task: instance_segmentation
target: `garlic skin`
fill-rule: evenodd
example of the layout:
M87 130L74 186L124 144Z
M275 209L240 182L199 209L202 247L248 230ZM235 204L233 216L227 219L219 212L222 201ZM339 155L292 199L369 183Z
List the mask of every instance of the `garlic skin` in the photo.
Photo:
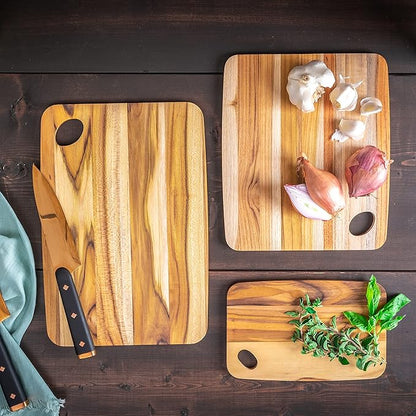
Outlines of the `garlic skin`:
M349 197L355 197L366 196L378 189L386 181L389 165L394 161L387 159L386 154L374 146L369 145L355 151L346 161L345 175L349 190Z
M332 215L327 212L313 201L308 192L305 184L293 185L285 184L284 188L288 195L294 208L302 215L307 218L317 220L322 220L326 221L332 219Z
M331 70L326 66L324 62L317 60L313 60L307 64L292 68L288 75L288 82L286 87L289 97L290 102L300 109L303 112L307 113L315 111L314 104L324 93L326 88L331 88L335 82L335 78Z
M366 126L364 122L360 120L341 119L338 127L335 131L331 137L331 140L340 142L344 142L350 138L356 141L361 140L364 136Z
M345 78L339 73L339 84L331 92L329 97L335 109L339 111L352 111L355 109L358 99L358 94L356 89L360 86L363 81L354 84L345 82Z
M345 200L341 185L338 179L330 172L317 168L311 164L305 155L303 155L297 159L297 169L302 175L304 177L307 190L313 201L326 211L333 215L334 215L345 207Z
M382 103L378 98L374 97L364 97L360 102L360 114L363 116L367 116L373 114L375 114L381 112L383 107Z

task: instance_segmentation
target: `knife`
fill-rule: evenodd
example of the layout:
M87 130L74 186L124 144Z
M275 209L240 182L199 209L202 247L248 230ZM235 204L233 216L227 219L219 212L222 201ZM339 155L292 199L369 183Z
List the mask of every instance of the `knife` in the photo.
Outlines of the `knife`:
M65 217L64 213L55 193L47 180L34 164L32 170L33 187L37 207L43 233L55 273L59 291L64 308L75 350L78 358L83 359L95 356L95 349L89 329L72 276L72 273L81 265L72 234Z
M7 403L12 412L22 409L28 405L29 401L20 381L19 377L14 367L7 349L1 336L0 337L0 384ZM0 323L11 315L0 292Z

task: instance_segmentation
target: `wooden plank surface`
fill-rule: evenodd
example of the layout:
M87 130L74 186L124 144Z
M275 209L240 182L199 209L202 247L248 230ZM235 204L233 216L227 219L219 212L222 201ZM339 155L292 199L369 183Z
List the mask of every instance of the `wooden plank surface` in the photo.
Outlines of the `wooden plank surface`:
M228 245L235 250L354 250L377 249L385 243L387 231L389 198L389 180L369 197L349 198L345 174L345 162L354 151L366 145L374 145L390 156L390 109L387 64L381 56L374 54L295 54L289 55L235 55L228 60L225 67L223 101L223 139L222 143L224 216L225 234ZM352 112L334 111L327 92L315 105L315 112L303 113L295 106L290 103L286 89L288 74L293 67L305 64L313 60L324 61L337 78L339 74L349 77L351 82L364 81L358 89L359 99L369 96L379 97L383 104L383 112L368 117L364 140L339 143L330 140L341 119L360 119L359 108ZM325 222L304 218L293 207L283 188L284 184L295 184L299 182L296 171L296 160L303 152L314 166L334 173L340 181L344 191L346 206L333 220ZM368 232L354 236L349 230L350 223L357 215L366 212L373 214L374 222Z
M172 4L172 0L159 0L155 2L134 2L125 0L114 6L114 0L67 2L58 4L51 0L36 2L23 1L19 3L5 2L1 5L2 24L0 72L4 72L127 73L220 73L228 56L235 53L302 53L314 51L354 52L359 51L379 52L389 61L393 73L414 73L416 65L414 50L416 7L414 0L383 0L375 1L352 0L339 6L326 0L315 0L311 10L308 0L242 2L237 0L214 2L210 0L183 0Z
M204 135L203 116L198 107L189 103L120 103L116 104L83 104L51 106L43 113L41 127L41 169L52 185L61 203L69 225L73 233L82 266L76 270L74 277L83 307L96 345L188 344L198 342L207 331L207 287L208 277L207 212ZM52 341L60 345L72 345L63 310L61 306L48 254L44 244L45 303L48 334ZM82 134L75 143L61 147L55 139L61 126L69 120L80 120L83 125Z
M318 298L322 299L322 307L317 309L322 322L329 322L333 316L337 316L337 324L340 329L348 322L342 318L342 311L350 310L363 314L367 312L366 294L366 282L330 281L286 280L284 281L261 281L236 283L229 290L227 296L227 367L230 374L237 378L288 381L349 380L378 378L385 370L385 365L370 368L365 372L356 368L354 358L350 359L351 365L343 366L336 360L332 361L326 358L316 358L311 355L300 354L302 344L291 342L294 326L289 324L290 318L284 312L299 309L299 298L304 298L307 293L312 300ZM239 358L240 351L249 351L257 360L255 367L245 365ZM380 354L386 358L386 333L380 335ZM380 304L384 304L386 299L385 289L381 287L382 293Z

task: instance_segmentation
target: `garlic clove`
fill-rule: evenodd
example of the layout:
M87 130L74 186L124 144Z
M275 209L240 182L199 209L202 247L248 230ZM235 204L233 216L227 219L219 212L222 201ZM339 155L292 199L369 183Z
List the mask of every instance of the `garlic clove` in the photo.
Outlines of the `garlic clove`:
M332 140L337 141L342 143L343 142L350 138L356 141L360 140L364 137L365 129L365 124L362 120L357 120L341 119L338 128L331 137Z
M318 220L329 220L333 217L329 213L322 208L313 201L308 192L305 184L294 185L290 185L286 184L284 188L288 195L294 208L302 215L307 218Z
M360 102L360 114L363 116L367 116L373 114L375 114L381 112L383 107L381 102L378 98L374 97L364 97Z
M355 109L358 99L358 94L356 90L361 84L363 81L354 84L345 82L345 78L339 73L339 83L330 94L329 98L333 105L336 110L343 111L351 111Z
M326 88L331 88L336 81L332 72L322 61L314 60L305 65L296 66L292 68L288 75L288 82L286 87L289 97L290 102L297 107L303 112L310 112L314 111L314 104L324 93Z

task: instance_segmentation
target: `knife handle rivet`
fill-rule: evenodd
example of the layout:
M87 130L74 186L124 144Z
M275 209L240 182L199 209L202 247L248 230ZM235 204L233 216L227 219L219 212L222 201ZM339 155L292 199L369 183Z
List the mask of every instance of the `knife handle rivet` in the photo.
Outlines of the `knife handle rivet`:
M82 347L86 344L84 343L86 342L82 341L80 343L79 341L79 346Z
M69 288L69 286L65 284L63 287L63 290L67 291Z
M16 395L13 393L11 394L10 395L9 397L12 399L15 399Z
M4 372L6 368L3 366L0 367L0 372Z
M71 318L75 319L78 315L74 312L71 314Z

